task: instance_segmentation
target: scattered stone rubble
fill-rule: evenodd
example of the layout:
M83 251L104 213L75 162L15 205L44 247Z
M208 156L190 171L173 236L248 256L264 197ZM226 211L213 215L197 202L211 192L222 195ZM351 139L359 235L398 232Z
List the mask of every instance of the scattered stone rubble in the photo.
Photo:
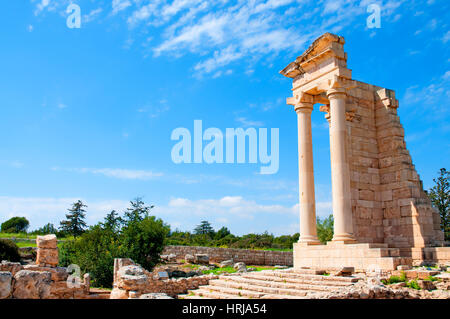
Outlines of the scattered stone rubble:
M167 279L163 279L156 276L146 270L139 265L135 264L131 259L125 258L115 259L114 268L114 278L113 289L109 299L134 299L138 298L151 299L155 299L159 296L167 297L163 295L149 295L147 294L162 293L174 298L176 295L185 293L190 289L195 289L202 285L207 285L211 279L219 278L214 275L195 276L187 278Z

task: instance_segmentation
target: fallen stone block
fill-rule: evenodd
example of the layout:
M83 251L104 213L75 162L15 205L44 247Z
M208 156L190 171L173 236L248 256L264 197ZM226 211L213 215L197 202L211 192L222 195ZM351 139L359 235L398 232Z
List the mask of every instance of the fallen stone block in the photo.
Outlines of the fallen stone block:
M11 272L5 272L1 271L0 274L0 299L6 299L10 297L12 293L12 282L13 276Z
M205 254L195 254L194 259L194 263L199 264L209 264L209 255Z
M355 271L354 267L341 267L341 268L334 272L333 273L334 276L351 276L354 272Z

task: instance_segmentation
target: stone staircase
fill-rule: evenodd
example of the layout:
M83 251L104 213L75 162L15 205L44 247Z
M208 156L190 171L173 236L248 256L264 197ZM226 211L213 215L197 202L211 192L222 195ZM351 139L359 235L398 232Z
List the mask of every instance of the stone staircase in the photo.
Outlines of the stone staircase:
M341 288L351 286L358 282L360 278L354 277L346 277L326 275L324 271L309 269L288 269L286 270L268 270L264 271L220 276L219 279L210 280L209 284L198 289L194 290L189 290L187 294L177 296L181 299L197 299L201 298L210 299L303 299L308 298L315 293L336 291Z

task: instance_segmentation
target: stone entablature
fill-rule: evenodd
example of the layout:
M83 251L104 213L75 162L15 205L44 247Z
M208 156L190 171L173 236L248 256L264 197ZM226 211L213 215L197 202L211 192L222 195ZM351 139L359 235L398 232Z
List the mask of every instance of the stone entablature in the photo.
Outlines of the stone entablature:
M345 243L374 243L387 244L392 248L399 248L403 257L413 257L418 255L410 249L444 245L444 235L440 228L440 218L438 212L432 207L413 164L404 139L404 131L397 114L398 103L394 91L353 80L351 76L351 70L347 68L347 55L343 49L344 38L327 33L320 37L300 56L279 73L293 79L292 97L287 99L287 104L293 105L298 117L300 222L300 243L307 245L318 245L315 220L315 204L311 129L310 116L315 104L322 104L319 110L326 113L325 118L329 121L332 177L333 211L335 223L333 241Z

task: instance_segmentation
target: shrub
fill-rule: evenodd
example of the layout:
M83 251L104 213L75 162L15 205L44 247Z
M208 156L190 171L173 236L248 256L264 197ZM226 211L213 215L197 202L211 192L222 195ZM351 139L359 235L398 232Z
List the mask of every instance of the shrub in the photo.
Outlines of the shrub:
M98 225L96 225L76 239L62 243L60 250L60 264L66 267L71 264L77 264L80 268L82 273L90 272L92 280L92 285L98 287L111 287L113 280L113 272L114 258L128 257L120 254L120 246L116 239L116 235Z
M29 226L29 221L24 217L14 217L10 219L1 224L1 232L10 233L17 233L26 232L26 231Z
M406 283L406 285L409 289L410 288L414 289L419 290L421 289L416 279L412 280Z
M20 260L20 256L19 252L18 247L14 242L10 240L0 239L0 261L5 260L7 260L13 262L19 262Z
M129 257L149 271L160 261L160 255L163 250L165 238L169 232L169 226L165 225L161 219L157 219L153 216L147 216L141 220L131 220L122 230L120 238L120 242L122 246L123 253L127 254L123 257Z
M132 208L127 211L124 219L117 217L115 213L111 212L105 219L105 223L100 223L92 227L76 239L70 241L66 241L60 248L60 264L63 266L74 264L78 265L83 273L89 272L92 279L92 285L98 287L111 287L113 280L113 267L115 258L130 258L134 261L150 271L159 261L159 257L164 247L165 238L169 232L169 226L165 225L161 219L157 219L153 216L148 216L149 208L143 206L143 201L132 202Z

